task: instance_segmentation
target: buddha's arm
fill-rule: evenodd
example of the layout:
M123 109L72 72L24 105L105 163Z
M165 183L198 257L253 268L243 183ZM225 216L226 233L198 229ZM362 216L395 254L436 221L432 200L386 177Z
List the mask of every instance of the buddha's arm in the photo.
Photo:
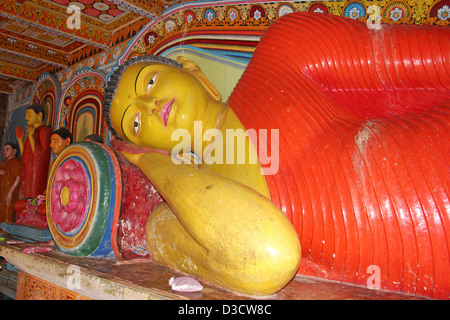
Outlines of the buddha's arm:
M288 220L275 205L256 191L228 178L185 164L175 165L169 156L156 153L134 154L122 153L128 160L140 168L164 198L170 208L166 207L160 217L164 217L154 229L165 230L160 238L152 238L160 242L155 245L150 244L149 248L157 248L158 252L152 254L170 266L182 271L195 274L209 281L239 292L250 294L270 294L282 288L296 273L300 258L300 244L296 233ZM175 245L179 250L171 250Z

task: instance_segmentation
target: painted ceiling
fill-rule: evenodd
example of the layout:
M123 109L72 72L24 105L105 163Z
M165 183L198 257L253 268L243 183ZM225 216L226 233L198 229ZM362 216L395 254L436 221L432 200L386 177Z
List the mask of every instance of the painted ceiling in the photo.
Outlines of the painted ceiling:
M69 66L96 53L100 52L132 37L145 25L153 19L158 19L164 10L168 9L173 3L180 3L180 1L164 0L69 0L1 0L0 5L0 93L11 93L14 81L22 80L33 82L44 72L54 72Z
M35 83L44 72L55 74L64 69L69 70L78 63L133 38L144 27L153 26L162 33L177 37L173 32L176 25L179 30L185 30L182 24L189 24L190 29L203 30L220 25L241 31L241 26L251 26L261 30L271 23L275 17L294 11L303 11L324 12L364 21L369 18L368 8L376 7L382 16L381 23L403 23L448 25L450 21L450 0L332 0L316 1L312 0L292 1L292 5L281 0L276 0L261 4L256 0L224 0L225 5L219 5L215 8L207 8L217 0L19 0L0 0L0 94L11 94L17 82ZM147 46L161 45L170 46L172 42L160 42L163 38L155 40L156 33L152 31L145 38L154 40ZM165 20L160 18L171 14L182 7L184 13ZM185 39L187 44L193 38L201 40L195 32ZM226 33L225 37L230 41L230 34ZM266 13L268 18L261 16L261 12ZM220 46L224 43L220 38ZM236 6L240 2L245 4Z

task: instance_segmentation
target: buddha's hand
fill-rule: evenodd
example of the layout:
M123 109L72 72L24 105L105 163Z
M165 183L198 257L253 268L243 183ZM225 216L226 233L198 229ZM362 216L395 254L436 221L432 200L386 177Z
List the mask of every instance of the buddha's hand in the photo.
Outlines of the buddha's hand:
M17 126L16 129L16 138L19 140L23 140L25 133L25 131L22 126Z

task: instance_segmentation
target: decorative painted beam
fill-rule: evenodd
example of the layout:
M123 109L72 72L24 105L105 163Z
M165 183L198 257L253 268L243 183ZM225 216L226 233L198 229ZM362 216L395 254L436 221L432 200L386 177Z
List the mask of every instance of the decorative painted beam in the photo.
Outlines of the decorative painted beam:
M146 17L152 20L155 20L161 17L163 11L166 10L172 1L161 0L157 1L137 0L129 0L125 1L119 0L112 0L110 1L138 14Z
M42 62L47 64L47 63L61 67L68 67L67 55L63 53L56 50L53 50L47 47L24 40L7 36L0 33L0 51L4 51L14 55L18 55L23 56L29 58L36 59Z
M15 64L3 61L0 61L0 75L3 75L14 78L33 82L37 81L37 74L36 70L30 68L26 68L22 66Z

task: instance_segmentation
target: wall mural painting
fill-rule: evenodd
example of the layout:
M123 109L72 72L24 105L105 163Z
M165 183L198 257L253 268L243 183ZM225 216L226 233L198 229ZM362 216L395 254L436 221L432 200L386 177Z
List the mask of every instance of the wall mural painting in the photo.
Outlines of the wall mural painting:
M386 0L362 1L337 1L304 1L288 2L248 3L236 1L228 5L220 5L216 2L191 3L186 2L165 11L161 19L148 25L137 35L124 56L136 56L148 54L158 54L181 43L194 45L204 49L214 49L223 50L232 48L238 51L253 51L255 43L249 42L256 34L259 38L264 30L279 18L287 14L295 12L312 12L343 16L351 19L363 21L371 20L375 22L393 24L415 24L448 25L450 21L450 0L410 0L390 1ZM218 31L223 29L227 30L227 38L223 39Z
M63 95L60 105L57 127L63 126L68 128L72 133L75 141L83 140L85 136L93 133L98 134L104 137L106 128L102 115L102 106L105 83L105 79L103 74L90 68L81 68L74 76L67 86Z

